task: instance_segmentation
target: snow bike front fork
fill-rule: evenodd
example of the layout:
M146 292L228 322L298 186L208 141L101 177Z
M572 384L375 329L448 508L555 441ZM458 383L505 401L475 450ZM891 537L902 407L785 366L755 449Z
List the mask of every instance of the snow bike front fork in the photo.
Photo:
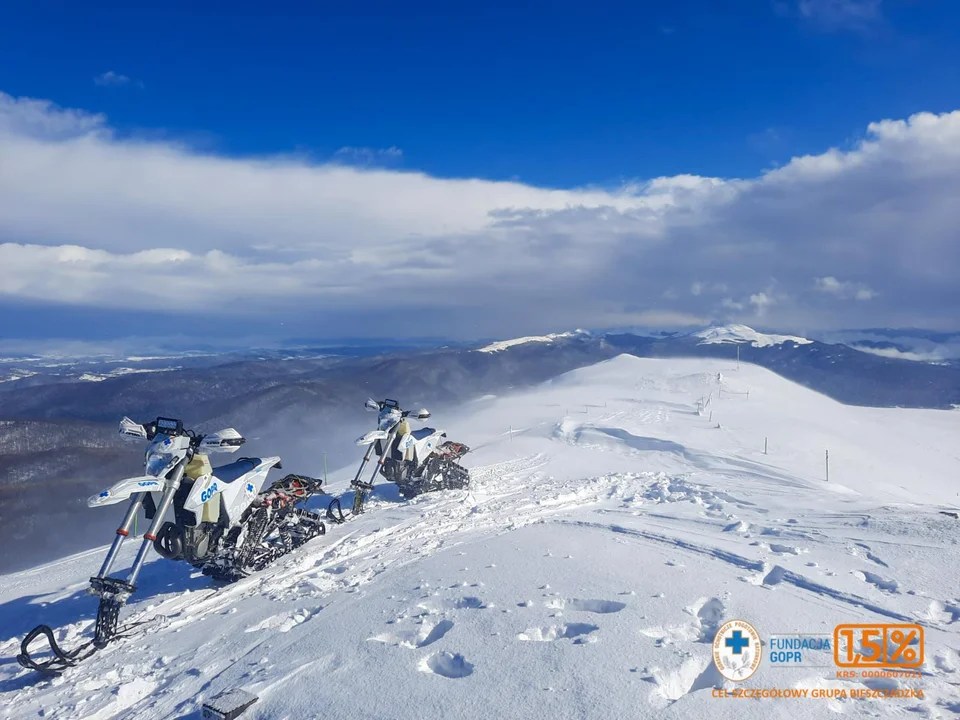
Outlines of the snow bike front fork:
M182 461L165 484L164 494L126 580L109 577L109 573L141 507L144 495L140 492L132 496L127 512L97 576L91 578L89 592L100 598L93 640L70 652L64 651L57 643L49 626L41 625L33 629L21 642L21 652L17 657L19 664L28 669L57 674L75 665L110 643L118 634L119 613L126 601L136 589L136 582L150 546L153 542L182 479L186 461ZM53 657L44 661L37 661L31 656L30 645L42 635L47 640Z
M170 478L166 480L162 497L149 528L143 537L143 541L127 577L124 581L108 577L124 540L129 536L130 528L142 504L144 493L136 494L132 499L121 526L116 532L116 537L97 575L91 579L90 593L99 595L102 599L106 596L118 596L121 605L136 590L136 582L150 548L157 539L158 533L184 474L186 458L177 465Z
M360 480L361 475L375 448L375 444L371 444L365 454L360 467L354 479L350 484L356 488L353 509L353 514L359 514L363 512L363 503L367 493L371 492L373 488L377 473L381 470L384 464L388 453L396 434L396 425L389 433L386 439L382 441L383 452L377 462L369 481L365 483Z

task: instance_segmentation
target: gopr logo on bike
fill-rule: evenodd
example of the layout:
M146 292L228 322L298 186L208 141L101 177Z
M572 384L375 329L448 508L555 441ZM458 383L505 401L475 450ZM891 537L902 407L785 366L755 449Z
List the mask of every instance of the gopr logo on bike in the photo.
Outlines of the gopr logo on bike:
M212 485L202 492L200 496L201 502L205 502L211 498L213 494L218 491L218 485L215 481Z

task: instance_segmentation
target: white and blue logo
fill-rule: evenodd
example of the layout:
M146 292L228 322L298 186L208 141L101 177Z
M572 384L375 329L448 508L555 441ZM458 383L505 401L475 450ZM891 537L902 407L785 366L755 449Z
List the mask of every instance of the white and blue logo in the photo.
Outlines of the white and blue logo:
M751 624L741 620L731 620L720 627L715 636L713 644L713 658L715 666L724 678L736 682L746 680L756 672L762 659L762 646L759 633Z
M201 502L205 502L209 500L218 490L218 483L214 482L213 484L203 491L202 491L200 496Z

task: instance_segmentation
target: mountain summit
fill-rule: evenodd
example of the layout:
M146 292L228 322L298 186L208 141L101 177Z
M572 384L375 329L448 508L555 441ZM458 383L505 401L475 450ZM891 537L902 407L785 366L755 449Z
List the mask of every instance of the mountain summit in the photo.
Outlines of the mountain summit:
M759 347L766 347L782 344L786 342L792 342L799 345L812 343L812 340L795 336L761 333L743 324L731 324L720 326L713 326L704 330L691 333L691 336L701 339L698 344L733 343L744 343Z

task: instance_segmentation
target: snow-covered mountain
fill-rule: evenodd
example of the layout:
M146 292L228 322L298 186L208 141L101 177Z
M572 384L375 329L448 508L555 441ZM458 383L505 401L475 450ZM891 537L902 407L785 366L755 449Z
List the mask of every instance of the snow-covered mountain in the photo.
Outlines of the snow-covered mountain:
M260 696L243 718L628 718L904 716L951 718L960 706L960 589L957 572L959 520L949 514L956 506L958 412L865 408L843 405L761 368L727 359L648 359L623 355L567 373L532 389L464 404L458 415L434 418L453 437L471 446L472 489L401 502L391 487L381 487L365 515L332 529L271 568L224 589L181 565L158 559L149 562L125 618L155 621L137 636L117 643L55 681L27 674L12 661L23 633L41 621L61 628L62 643L71 648L89 631L96 603L83 590L102 560L102 549L2 578L0 597L2 718L198 718L200 701L233 686ZM711 643L719 624L733 617L750 621L766 640L773 633L830 633L838 623L920 622L926 634L922 679L838 678L834 667L779 668L766 657L747 687L830 688L923 688L923 699L720 700L710 690L725 684L711 663ZM332 488L344 492L353 466L332 474ZM313 466L286 469L320 473L319 457ZM829 483L823 464L829 449Z
M479 352L489 353L500 352L509 348L532 343L553 343L560 339L577 337L589 335L588 331L579 330L563 333L557 333L541 336L529 336L492 342L478 349Z
M767 347L782 344L786 342L792 342L798 345L809 344L814 341L804 338L787 335L761 333L743 324L733 324L722 326L715 326L692 333L693 337L699 338L699 344L730 343L744 343L759 347Z

